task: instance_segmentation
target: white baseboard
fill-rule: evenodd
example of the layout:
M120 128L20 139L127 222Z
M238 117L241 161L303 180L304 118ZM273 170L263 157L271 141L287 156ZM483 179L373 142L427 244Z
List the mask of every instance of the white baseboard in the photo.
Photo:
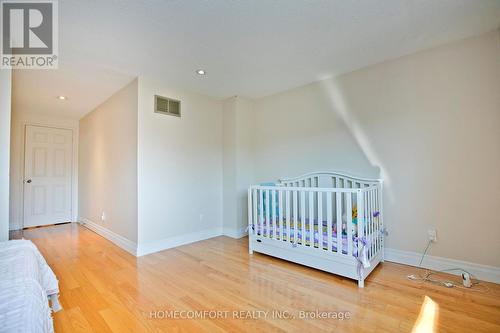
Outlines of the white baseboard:
M490 266L464 261L434 256L426 255L422 263L422 267L425 268L437 271L456 268L460 268L466 270L480 280L492 282L496 283L500 283L500 267ZM385 260L417 267L421 258L422 254L415 252L386 248L385 251ZM452 274L461 274L458 272L448 272Z
M80 218L79 220L81 224L112 242L119 247L137 257L168 249L187 244L223 235L221 228L208 229L192 233L144 243L138 244L122 236L117 234L112 231L85 218Z
M223 235L226 236L236 239L242 238L248 234L247 229L247 227L243 227L241 228L223 228Z
M80 218L79 221L84 226L105 238L114 243L114 244L135 256L137 255L137 244L134 242L122 236L117 234L110 230L85 218Z
M213 229L209 229L198 231L192 233L176 236L154 241L143 243L139 243L137 250L137 257L141 256L164 250L196 242L223 235L221 228L215 228Z

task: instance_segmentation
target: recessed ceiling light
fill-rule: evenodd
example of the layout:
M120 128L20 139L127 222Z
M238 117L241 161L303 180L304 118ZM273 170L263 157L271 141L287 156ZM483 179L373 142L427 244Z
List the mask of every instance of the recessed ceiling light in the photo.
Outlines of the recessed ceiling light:
M67 98L68 97L64 96L61 95L56 97L60 100L66 100Z
M205 70L201 69L199 69L195 72L200 75L205 75L206 74Z

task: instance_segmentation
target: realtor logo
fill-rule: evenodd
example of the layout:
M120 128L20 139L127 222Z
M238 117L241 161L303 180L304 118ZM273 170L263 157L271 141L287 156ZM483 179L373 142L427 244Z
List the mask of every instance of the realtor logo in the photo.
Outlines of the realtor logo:
M1 0L1 16L2 20L1 29L1 59L0 68L29 69L57 69L58 59L57 53L58 49L57 0L26 1L16 0Z

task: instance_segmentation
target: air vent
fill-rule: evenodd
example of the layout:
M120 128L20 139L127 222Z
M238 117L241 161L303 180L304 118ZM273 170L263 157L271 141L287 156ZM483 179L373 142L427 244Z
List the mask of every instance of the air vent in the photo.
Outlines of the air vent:
M180 109L180 101L160 96L156 95L155 96L155 113L157 113L171 115L180 117L181 116Z

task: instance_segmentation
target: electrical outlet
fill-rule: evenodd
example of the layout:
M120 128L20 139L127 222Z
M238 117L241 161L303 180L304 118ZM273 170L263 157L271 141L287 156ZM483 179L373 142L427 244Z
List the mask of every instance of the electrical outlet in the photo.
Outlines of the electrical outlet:
M428 236L429 240L433 242L437 242L437 233L436 229L429 229L428 232Z
M106 220L106 213L104 212L102 212L101 219L102 223L103 222Z

